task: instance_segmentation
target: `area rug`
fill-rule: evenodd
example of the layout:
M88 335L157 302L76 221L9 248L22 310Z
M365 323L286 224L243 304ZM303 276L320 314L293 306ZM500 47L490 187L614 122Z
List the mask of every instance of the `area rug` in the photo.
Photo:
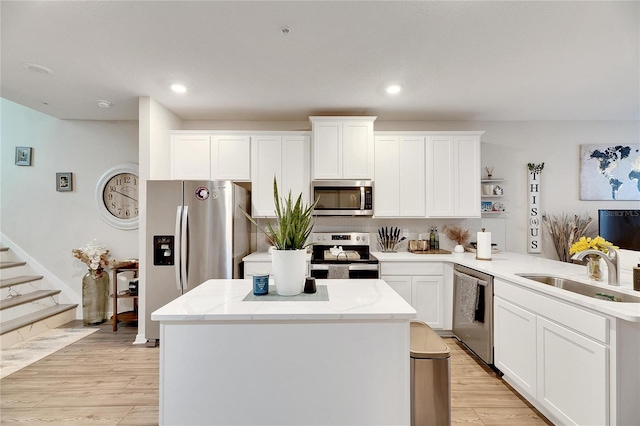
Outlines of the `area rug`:
M49 330L22 342L17 343L1 351L0 362L0 379L5 377L71 344L97 331L99 328L59 328Z

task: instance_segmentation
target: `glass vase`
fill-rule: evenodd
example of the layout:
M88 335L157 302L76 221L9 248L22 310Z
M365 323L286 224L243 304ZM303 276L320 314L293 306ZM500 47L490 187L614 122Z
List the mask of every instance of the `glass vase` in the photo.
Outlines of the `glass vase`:
M83 315L83 324L86 326L91 325L95 325L103 323L107 320L107 313L109 286L110 283L109 276L103 269L91 270L82 278L82 293Z
M589 279L598 281L602 281L602 271L600 263L600 257L595 255L588 255L586 261L587 259L587 270Z

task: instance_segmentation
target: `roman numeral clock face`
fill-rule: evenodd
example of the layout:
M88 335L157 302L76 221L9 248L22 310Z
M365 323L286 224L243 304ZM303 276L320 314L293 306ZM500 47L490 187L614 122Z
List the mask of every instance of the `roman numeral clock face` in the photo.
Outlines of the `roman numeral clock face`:
M139 219L138 190L139 186L138 165L126 163L116 166L106 171L104 175L100 178L96 186L95 198L97 210L104 221L113 226L120 229L134 229L138 227Z

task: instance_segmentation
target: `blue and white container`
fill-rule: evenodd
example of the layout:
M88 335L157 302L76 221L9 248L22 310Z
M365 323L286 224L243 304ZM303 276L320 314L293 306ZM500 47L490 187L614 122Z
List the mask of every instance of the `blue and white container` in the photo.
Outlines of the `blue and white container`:
M256 273L253 277L253 295L264 295L268 294L269 290L269 275L265 273Z

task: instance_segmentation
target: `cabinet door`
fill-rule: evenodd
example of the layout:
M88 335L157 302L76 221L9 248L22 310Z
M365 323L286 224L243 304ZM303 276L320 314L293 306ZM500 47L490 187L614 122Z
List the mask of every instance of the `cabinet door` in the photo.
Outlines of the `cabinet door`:
M412 306L416 309L417 313L416 319L420 320L426 323L433 329L442 329L444 325L443 300L444 300L443 289L443 276L412 276L412 297L411 295Z
M432 217L455 217L455 186L453 170L454 170L454 139L450 136L433 136L427 138L427 192L427 216Z
M347 179L373 179L374 155L373 125L372 121L346 121L343 123L342 154L342 178Z
M399 171L399 216L406 217L423 217L426 215L425 164L425 138L420 136L404 136L400 139L399 152L399 161L398 165ZM378 183L376 179L376 192L378 189Z
M467 137L455 137L455 151L454 155L455 163L455 186L456 190L455 209L455 213L457 217L480 217L480 182L481 178L480 163L480 145L479 138L475 136L469 136Z
M252 205L252 215L254 218L261 217L275 217L275 208L273 196L273 181L275 176L277 180L280 193L282 186L282 145L280 136L257 136L251 138L252 160L252 195L251 199Z
M494 345L495 365L500 370L511 380L518 384L520 389L535 398L536 394L536 315L495 296L494 301Z
M210 180L210 139L209 135L171 135L171 179L176 180Z
M375 168L374 215L377 217L396 217L400 216L400 158L399 154L400 148L400 138L397 136L377 136L374 141L375 151Z
M537 358L538 400L564 424L595 425L609 425L608 391L609 387L608 375L609 369L607 348L577 333L539 316L537 322Z
M290 189L294 201L300 193L302 193L304 202L309 203L311 189L310 188L310 171L309 167L310 161L310 138L306 136L282 136L282 186L280 190L282 195L286 197Z
M235 136L216 136L211 136L211 179L244 181L250 181L250 156L251 152L250 147L250 137L241 135Z
M342 129L342 121L324 121L313 123L313 179L338 179L342 178L342 140L343 136Z
M412 284L412 280L411 276L381 276L381 280L382 279L406 301L410 304L412 304L412 290L411 292Z

